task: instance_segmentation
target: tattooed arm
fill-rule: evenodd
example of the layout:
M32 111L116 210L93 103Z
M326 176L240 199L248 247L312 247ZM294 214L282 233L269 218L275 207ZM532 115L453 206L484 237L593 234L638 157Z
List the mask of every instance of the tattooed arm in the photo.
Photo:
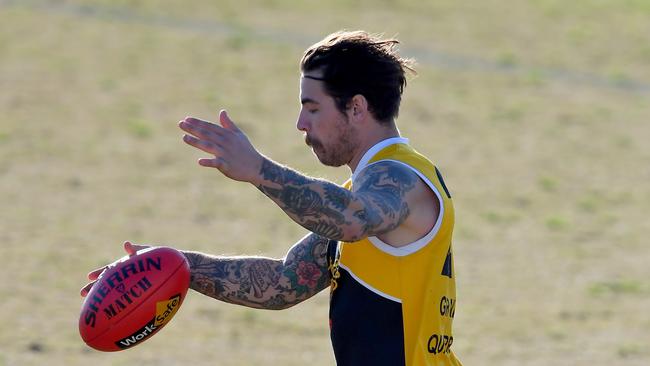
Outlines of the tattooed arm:
M196 252L183 251L190 263L191 273L191 288L203 294L225 302L256 308L278 310L290 307L311 297L329 285L329 279L327 259L327 248L329 240L316 234L310 234L294 245L283 260L258 257L218 257Z
M351 191L327 181L307 177L267 159L263 159L259 182L253 182L259 189L276 203L295 221L307 229L330 239L352 241L369 236L376 236L390 231L401 225L408 217L413 206L418 204L417 191L422 192L424 184L414 172L400 164L388 161L379 162L364 169L357 179Z
M331 239L353 241L368 236L380 236L402 226L412 226L409 217L412 212L424 213L422 221L415 224L410 237L417 237L417 233L426 232L426 226L432 222L436 214L432 207L431 192L413 171L397 163L386 161L374 164L363 170L355 182L353 193L327 181L306 177L263 156L255 149L246 136L235 124L224 110L220 112L220 125L187 116L178 126L187 133L183 138L186 143L212 155L208 158L199 159L200 165L217 169L229 178L252 183L277 204L295 221L312 232Z
M289 251L284 259L274 259L258 257L219 257L192 251L182 251L189 261L191 274L190 287L200 293L226 302L256 308L275 310L288 308L313 296L328 286L330 281L327 257L328 244L330 240L312 233L294 245ZM104 266L88 273L88 279L92 281L81 289L80 294L85 297L100 275L108 267ZM128 241L124 243L124 250L130 255L150 246L133 244Z
M263 156L255 149L246 136L223 110L220 114L221 126L191 117L187 117L179 123L180 128L187 133L183 138L186 143L212 155L208 158L199 159L199 165L215 168L231 179L250 182L269 197L295 221L312 232L334 240L354 241L367 236L377 236L390 233L402 237L401 242L410 242L404 238L418 238L434 220L436 214L431 192L412 170L396 162L383 161L365 168L356 179L352 192L329 182L304 176ZM397 232L409 227L407 235Z

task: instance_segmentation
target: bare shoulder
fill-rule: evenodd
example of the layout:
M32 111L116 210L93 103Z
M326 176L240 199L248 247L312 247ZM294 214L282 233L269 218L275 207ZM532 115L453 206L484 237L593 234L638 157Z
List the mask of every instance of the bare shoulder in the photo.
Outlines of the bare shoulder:
M398 246L417 240L430 230L438 215L439 206L434 193L412 168L404 164L393 161L380 161L369 166L360 173L353 185L354 191L359 194L367 203L368 208L363 212L370 223L374 223L374 227L369 228L368 234L378 236L387 243Z
M392 161L380 161L369 166L362 170L353 184L353 191L356 197L364 203L362 210L357 211L355 215L364 225L364 236L377 236L394 230L403 224L409 217L412 211L412 206L416 203L412 196L421 181L415 172L405 165Z
M380 161L370 165L362 170L354 183L353 188L354 192L369 193L390 193L395 194L395 199L404 199L407 194L417 188L423 188L418 186L423 183L412 169L405 165L394 161Z

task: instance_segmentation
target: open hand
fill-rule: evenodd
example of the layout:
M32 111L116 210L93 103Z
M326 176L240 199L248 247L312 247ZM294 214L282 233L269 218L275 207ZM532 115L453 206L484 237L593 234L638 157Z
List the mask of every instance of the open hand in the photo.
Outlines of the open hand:
M191 117L187 117L179 122L179 127L189 134L183 135L183 140L188 144L212 155L213 157L199 159L198 163L202 166L216 168L229 178L240 181L252 182L258 177L264 158L252 145L245 134L240 130L228 116L226 110L221 110L219 116L220 126L216 124Z

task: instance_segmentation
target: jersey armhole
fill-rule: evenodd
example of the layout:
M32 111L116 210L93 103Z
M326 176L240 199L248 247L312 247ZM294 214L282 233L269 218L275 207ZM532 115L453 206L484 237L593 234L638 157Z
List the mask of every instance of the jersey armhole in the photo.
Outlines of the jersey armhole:
M382 159L367 165L364 169L379 162L384 162L388 161L403 165L413 171L433 192L439 203L440 210L436 221L432 229L420 239L401 247L394 247L375 236L368 237L369 241L378 249L388 254L395 256L406 256L415 253L429 244L435 237L439 231L443 221L445 211L444 202L441 193L433 183L423 174L412 166L401 161L390 159Z

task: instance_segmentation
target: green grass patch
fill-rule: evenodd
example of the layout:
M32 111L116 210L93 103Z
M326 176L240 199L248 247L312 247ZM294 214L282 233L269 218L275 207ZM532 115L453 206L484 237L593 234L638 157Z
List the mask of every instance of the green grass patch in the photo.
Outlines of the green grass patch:
M539 87L543 86L546 82L546 78L544 74L541 70L533 68L525 72L524 77L524 81L529 85L535 87Z
M510 51L505 51L500 53L497 57L497 64L501 66L501 67L505 67L508 68L516 66L518 63L518 59L516 54Z
M133 118L128 120L126 126L128 132L134 137L141 139L147 139L151 137L154 133L153 127L150 122L142 119L137 118Z
M510 224L517 222L521 217L519 213L513 212L507 212L489 211L481 213L481 217L488 223L493 225L497 225Z
M615 280L613 281L605 281L592 284L588 289L588 293L593 296L614 295L639 295L648 293L648 284L635 280Z
M618 347L617 351L617 355L622 359L637 358L648 354L648 350L647 345L633 344L623 344Z
M558 181L556 178L548 176L543 176L538 179L538 185L541 189L542 191L551 193L556 191L558 186Z
M563 231L567 230L570 226L570 222L569 221L566 217L560 216L551 216L546 219L545 222L546 227L552 231Z
M409 80L397 124L418 150L442 166L455 203L454 261L460 306L454 322L454 346L463 364L622 364L624 358L644 362L634 340L614 342L610 331L625 323L639 340L650 338L650 286L649 246L644 242L650 193L646 175L650 153L650 100L647 93L616 85L631 82L650 84L650 48L647 44L648 1L557 0L465 2L404 0L376 2L263 0L250 2L196 1L113 0L19 1L0 1L0 111L0 198L0 236L6 281L0 282L3 311L0 316L0 365L57 365L201 364L217 358L222 366L270 364L323 366L334 364L327 328L328 292L284 312L245 310L191 293L171 326L137 349L108 355L88 350L80 340L74 322L81 300L77 295L87 272L123 256L121 241L131 239L224 255L254 254L280 257L305 232L252 186L230 181L213 170L199 167L195 160L204 154L182 144L176 122L187 114L215 121L218 109L226 108L263 154L294 168L342 182L350 172L320 167L294 126L300 108L298 63L306 45L341 27L397 35L404 53L419 60L418 77ZM29 343L47 339L43 352L29 351ZM47 304L47 311L29 311L36 304ZM555 316L572 303L570 316ZM542 329L533 323L544 318Z
M591 196L580 199L577 203L577 205L580 210L584 212L590 213L594 213L598 211L601 205L600 201L595 197Z

